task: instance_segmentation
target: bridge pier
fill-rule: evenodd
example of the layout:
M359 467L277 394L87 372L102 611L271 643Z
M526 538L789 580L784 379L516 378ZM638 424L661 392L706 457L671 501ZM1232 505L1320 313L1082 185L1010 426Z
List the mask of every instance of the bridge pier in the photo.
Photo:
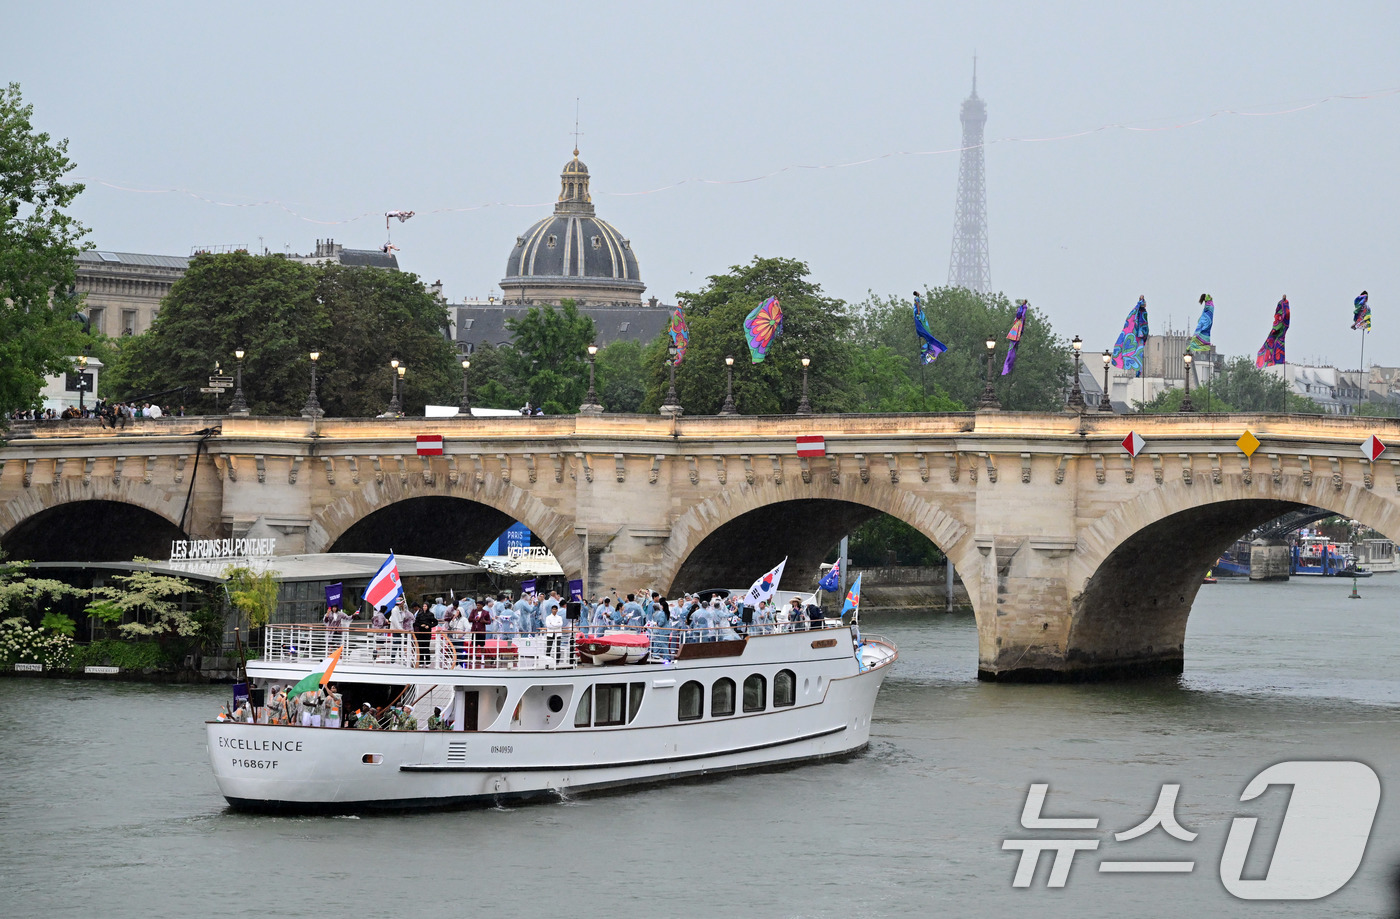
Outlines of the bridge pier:
M1288 581L1290 574L1291 550L1286 540L1260 538L1252 541L1251 546L1249 580L1254 581Z

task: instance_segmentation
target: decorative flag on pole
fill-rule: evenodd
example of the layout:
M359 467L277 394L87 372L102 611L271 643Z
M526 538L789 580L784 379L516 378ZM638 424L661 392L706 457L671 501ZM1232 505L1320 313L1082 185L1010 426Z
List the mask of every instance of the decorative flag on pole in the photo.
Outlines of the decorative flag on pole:
M1011 342L1008 348L1001 375L1008 375L1014 367L1016 359L1018 344L1024 332L1027 319L1028 302L1024 299L1017 301L1018 307L1015 319L1007 335L1007 339Z
M1371 313L1368 303L1368 293L1364 291L1354 299L1354 319L1352 328L1367 331L1371 331Z
M1199 302L1204 304L1202 313L1196 325L1195 333L1187 347L1187 352L1202 352L1209 351L1211 347L1210 337L1213 324L1214 305L1212 297L1208 294L1202 294Z
M421 456L439 456L443 455L443 439L442 435L416 435L417 454Z
M1289 302L1285 294L1276 306L1272 328L1264 343L1258 351L1256 359L1256 367L1261 368L1274 365L1285 364L1285 338L1291 319Z
M366 588L364 599L377 609L381 609L387 607L404 594L393 550Z
M932 363L936 358L947 350L947 346L932 335L927 319L920 293L916 290L913 294L914 323L916 332L921 340L921 360L923 364Z
M755 582L745 596L744 601L746 605L756 607L760 601L767 601L771 600L778 587L787 559L785 558L782 562Z
M678 303L670 318L669 333L672 345L677 349L674 363L678 365L683 361L688 347L689 331L684 316L683 305Z
M779 300L775 297L770 297L748 314L743 324L751 354L752 363L757 364L763 361L771 344L783 332L783 316Z
M328 683L341 656L343 648L337 648L334 652L322 660L315 671L297 682L287 693L289 700L306 691L323 687Z
M1112 364L1121 369L1134 369L1136 378L1142 375L1145 344L1149 334L1149 328L1145 297L1141 295L1133 310L1129 315L1112 351Z
M843 619L848 612L858 616L858 612L860 600L861 582L863 578L863 572L859 575L849 591L844 601L841 613Z
M530 579L521 582L521 592L522 596L537 594L537 579Z
M840 575L840 560L838 560L827 573L819 582L819 589L830 592L836 591L839 587Z

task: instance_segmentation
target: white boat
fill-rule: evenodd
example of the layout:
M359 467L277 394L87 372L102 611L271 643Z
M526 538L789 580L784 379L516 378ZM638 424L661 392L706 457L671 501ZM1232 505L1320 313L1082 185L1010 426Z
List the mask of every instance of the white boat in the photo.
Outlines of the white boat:
M553 648L544 636L491 635L491 649L459 644L436 632L428 648L418 648L413 633L282 625L266 626L264 657L247 663L254 686L289 685L312 673L332 648L344 647L331 679L341 690L345 710L412 697L420 728L435 705L442 708L451 730L372 730L216 721L207 724L208 754L220 791L235 809L282 812L335 812L480 804L669 781L678 778L842 756L866 747L875 698L897 652L891 643L829 620L825 628L752 635L728 641L699 641L696 630L649 628L649 654L642 663L595 664L579 653L569 632Z

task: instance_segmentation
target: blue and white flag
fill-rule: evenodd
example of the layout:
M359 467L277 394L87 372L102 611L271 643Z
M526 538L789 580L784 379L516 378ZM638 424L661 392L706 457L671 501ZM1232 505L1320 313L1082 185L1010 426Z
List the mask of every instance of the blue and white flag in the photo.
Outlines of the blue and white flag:
M364 599L377 609L382 609L392 604L404 594L394 554L391 549L389 556L366 588Z
M840 577L840 562L839 558L826 575L821 578L819 582L819 589L829 592L834 592L839 589Z
M755 582L745 596L744 603L749 606L756 607L762 601L771 601L778 587L787 559L786 557L782 562Z

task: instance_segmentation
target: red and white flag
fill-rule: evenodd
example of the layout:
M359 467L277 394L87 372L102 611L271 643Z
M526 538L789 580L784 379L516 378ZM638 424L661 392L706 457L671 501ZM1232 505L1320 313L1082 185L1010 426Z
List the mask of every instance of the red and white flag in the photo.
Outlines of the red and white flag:
M392 551L366 589L364 598L376 608L382 608L388 606L397 598L404 594L395 557Z
M1135 432L1130 432L1122 442L1122 446L1129 455L1134 457L1138 455L1145 445L1144 439Z
M1374 435L1370 435L1360 446L1361 451L1364 457L1374 462L1388 447Z
M825 455L825 448L824 435L803 435L796 437L796 448L798 457L821 457Z
M417 454L421 456L438 456L443 455L443 436L439 434L437 435L417 435Z

